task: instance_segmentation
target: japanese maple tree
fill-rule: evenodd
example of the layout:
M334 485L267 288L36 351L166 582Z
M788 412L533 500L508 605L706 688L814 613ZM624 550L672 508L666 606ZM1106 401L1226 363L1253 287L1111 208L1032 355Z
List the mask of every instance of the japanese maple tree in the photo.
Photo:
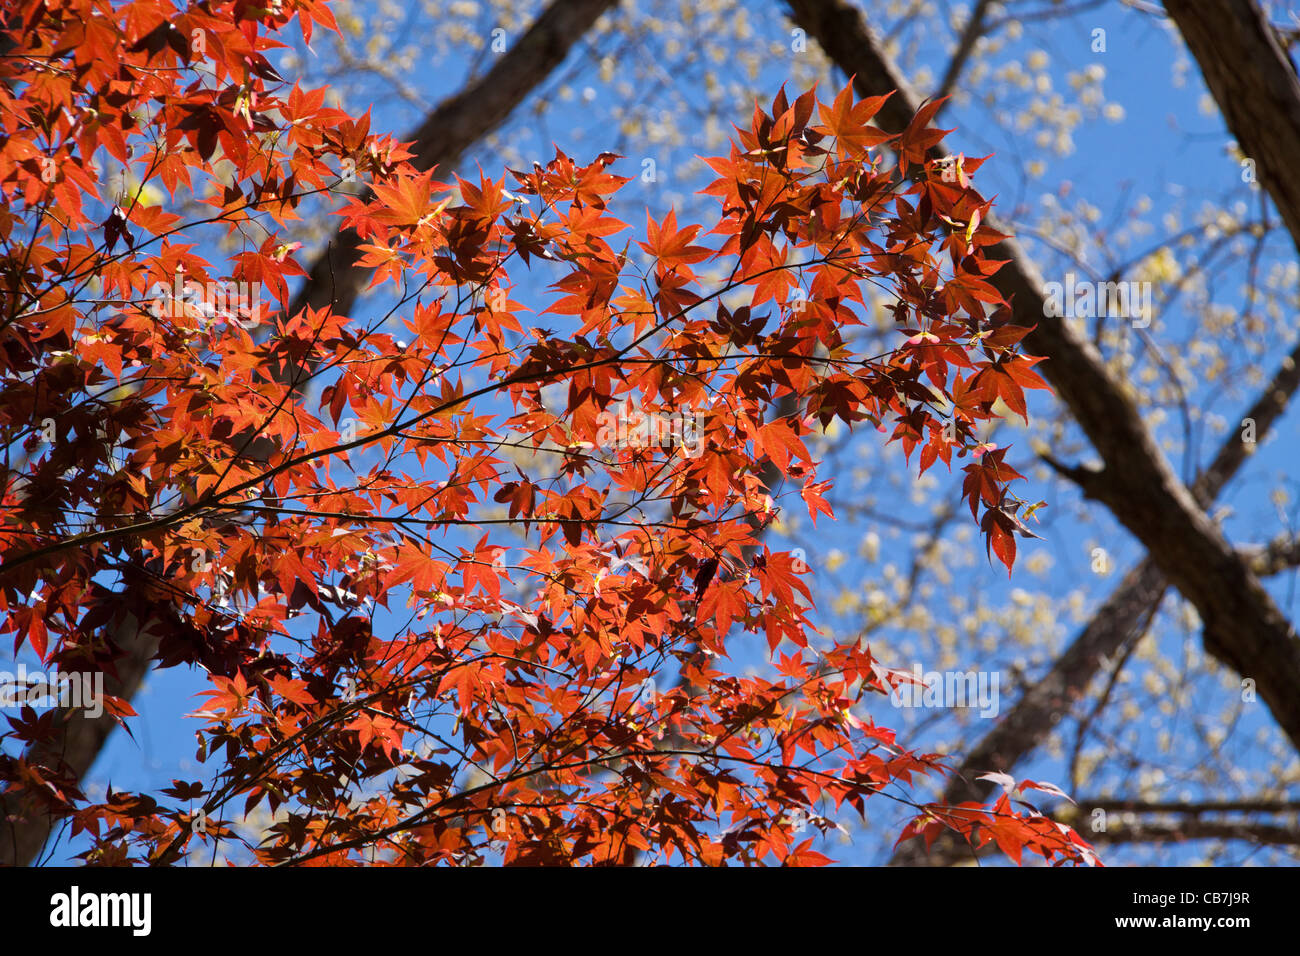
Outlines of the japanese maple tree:
M152 794L116 791L95 802L47 744L65 714L8 711L0 773L12 828L50 814L88 842L87 862L173 864L214 850L260 864L737 862L828 863L813 847L830 811L904 796L916 775L943 773L941 755L914 752L868 713L899 680L858 641L817 637L806 564L763 543L763 531L785 507L833 521L806 439L836 420L885 432L925 469L965 458L963 492L995 555L1011 570L1023 504L1007 487L1018 475L975 431L999 402L1025 415L1024 388L1043 388L991 283L989 204L969 181L980 160L926 166L934 102L898 137L870 125L882 101L779 93L711 164L719 215L703 225L647 214L642 231L616 217L617 157L569 158L471 181L412 168L404 145L278 75L270 59L284 30L337 29L323 0L249 4L26 0L9 22L1 88L0 423L4 436L0 601L13 645L68 673L110 673L142 633L158 641L157 666L200 667L211 685L190 716L208 774ZM362 262L392 306L380 316L288 307L303 270L294 226L303 203L328 202L361 238ZM1088 844L1022 799L1038 783L1010 781L994 806L921 804L902 837L932 838L943 829L1055 862L1095 862ZM845 331L865 324L864 282L892 290L898 343L888 355L855 355ZM236 827L257 806L273 813L255 840ZM105 708L129 729L131 702L110 695Z

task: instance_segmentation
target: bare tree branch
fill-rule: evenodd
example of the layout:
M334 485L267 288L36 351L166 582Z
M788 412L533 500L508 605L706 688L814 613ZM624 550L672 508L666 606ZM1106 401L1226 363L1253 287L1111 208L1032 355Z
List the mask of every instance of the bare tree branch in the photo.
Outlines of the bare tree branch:
M1300 801L1269 799L1175 803L1114 799L1087 799L1053 814L1054 818L1086 831L1089 841L1112 844L1179 842L1191 840L1230 840L1262 845L1300 845L1300 826L1260 818L1300 812ZM1233 814L1252 814L1251 819L1206 819L1207 815ZM1097 811L1105 815L1098 820Z
M1300 845L1300 827L1251 822L1213 821L1195 819L1174 823L1143 823L1118 827L1096 832L1089 831L1086 835L1090 842L1114 845L1140 843L1179 843L1194 840L1230 840L1262 845Z
M1267 799L1224 801L1207 801L1184 803L1172 803L1115 799L1082 799L1077 802L1078 813L1086 814L1097 808L1112 813L1173 814L1196 816L1207 813L1243 812L1276 814L1300 811L1300 800L1287 801Z
M994 0L978 0L963 31L962 35L935 94L936 99L947 97L952 93L977 43L988 31L987 16ZM949 104L945 103L937 115L941 115Z
M1260 548L1242 549L1256 574L1264 577L1300 566L1300 538L1288 533L1280 535L1266 546Z

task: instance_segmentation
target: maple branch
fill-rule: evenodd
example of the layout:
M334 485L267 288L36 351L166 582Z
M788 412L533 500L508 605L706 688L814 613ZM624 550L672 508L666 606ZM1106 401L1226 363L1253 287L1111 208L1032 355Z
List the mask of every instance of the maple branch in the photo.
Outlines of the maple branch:
M751 516L749 521L756 542L743 548L743 562L750 565L761 547L761 540L769 525ZM776 491L778 483L784 477L776 463L769 459L761 469L760 476L765 486ZM670 686L669 693L683 691L690 697L701 689L689 682L684 665ZM788 417L798 411L794 395L785 395L779 399L774 411L774 420ZM620 859L620 865L635 866L642 860L641 851L629 845ZM677 748L683 745L683 738L675 732L668 735L664 747ZM693 656L699 652L701 644L696 630L696 638L689 643L686 653Z
M618 0L554 0L508 52L480 79L438 105L416 131L413 164L420 169L451 166L472 145L497 126L555 69L601 14L616 6ZM358 241L354 231L344 231L314 265L293 303L292 315L307 305L318 308L331 304L338 313L350 310L369 271L356 268ZM53 738L40 748L29 748L25 761L57 768L72 782L81 781L89 771L115 723L107 714L97 719L59 713ZM46 842L54 822L27 790L17 802L0 791L0 866L26 865L35 859ZM106 691L129 701L147 674L158 640L152 621L142 627L131 617L124 627L116 629L108 640L124 652L115 662L118 680L109 680ZM269 455L272 450L267 442L257 442L247 450L254 455ZM127 590L122 599L126 607L134 606L140 599ZM281 371L289 384L299 381L292 366Z

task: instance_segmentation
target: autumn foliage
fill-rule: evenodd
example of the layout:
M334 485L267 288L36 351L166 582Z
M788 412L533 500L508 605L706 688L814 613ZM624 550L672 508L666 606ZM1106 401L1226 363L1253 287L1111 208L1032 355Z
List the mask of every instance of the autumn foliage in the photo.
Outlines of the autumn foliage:
M886 432L922 470L963 459L964 495L994 554L1011 570L1022 504L1006 487L1018 474L974 434L998 401L1024 415L1024 388L1042 387L994 286L989 204L970 183L979 159L927 168L934 102L899 136L870 125L882 101L780 94L738 131L728 156L710 158L718 216L702 226L647 214L643 231L614 215L618 156L555 159L497 179L415 171L402 144L278 75L271 61L280 31L336 29L325 2L133 4L22 2L10 22L0 90L0 390L4 446L0 573L3 631L50 667L109 673L141 632L158 641L157 666L201 668L211 686L191 714L206 779L93 801L59 760L36 755L63 719L56 711L6 711L0 774L9 804L67 821L88 862L174 864L220 850L244 862L337 864L703 862L826 864L814 841L833 812L904 794L917 775L943 773L941 756L914 752L871 717L897 680L858 640L816 641L810 567L762 541L783 508L833 521L807 438L833 421ZM361 235L363 260L392 309L287 313L305 271L295 229L303 204L327 202ZM1011 782L995 806L921 806L903 837L933 838L943 828L1055 862L1093 862L1087 843L1022 801L1037 784ZM868 321L864 284L891 290L897 345L887 356L857 354L846 341ZM608 440L610 419L688 423L664 441ZM255 311L173 293L225 282L261 297ZM256 840L234 829L257 806L275 812ZM130 727L131 703L114 697L107 710Z

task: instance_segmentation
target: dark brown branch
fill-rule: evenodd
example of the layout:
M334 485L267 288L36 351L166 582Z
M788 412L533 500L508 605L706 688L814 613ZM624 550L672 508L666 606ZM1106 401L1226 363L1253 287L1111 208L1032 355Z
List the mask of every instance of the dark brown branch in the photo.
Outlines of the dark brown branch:
M1113 844L1179 842L1191 840L1227 840L1276 845L1300 845L1300 828L1259 817L1300 812L1300 801L1268 799L1176 803L1115 799L1088 799L1054 814L1056 818L1079 829L1091 842ZM1252 813L1253 819L1205 819L1206 814L1229 814ZM1105 813L1104 829L1097 829L1093 821L1097 809ZM1124 819L1139 816L1149 819Z
M978 0L963 31L956 50L935 93L935 98L943 98L949 96L955 87L977 43L988 31L987 15L993 4L993 0ZM941 115L943 111L949 104L945 103L937 115Z
M1183 803L1156 802L1119 799L1086 799L1078 801L1078 813L1085 815L1096 809L1102 809L1109 813L1176 814L1195 816L1208 813L1246 812L1250 813L1275 814L1300 811L1300 801L1267 800L1207 801Z
M1195 840L1223 840L1244 841L1252 844L1293 846L1300 845L1300 827L1250 822L1213 821L1194 818L1176 823L1144 823L1133 825L1108 826L1107 830L1096 832L1087 831L1084 835L1091 843L1112 845L1140 843L1180 843Z

